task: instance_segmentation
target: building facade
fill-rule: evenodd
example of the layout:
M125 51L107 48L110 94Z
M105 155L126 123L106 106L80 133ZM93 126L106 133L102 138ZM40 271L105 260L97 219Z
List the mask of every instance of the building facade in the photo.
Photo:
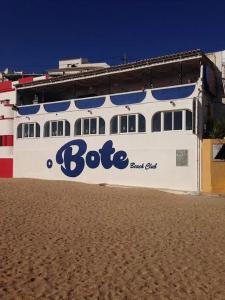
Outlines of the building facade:
M209 134L210 119L217 117L217 110L221 115L225 108L222 102L221 71L202 51L195 50L112 67L107 67L56 77L45 77L12 82L3 82L1 86L8 85L12 90L0 90L2 123L0 135L6 137L7 142L0 149L0 176L4 177L52 179L77 181L98 184L102 183L119 185L136 186L200 192L202 188L202 139Z

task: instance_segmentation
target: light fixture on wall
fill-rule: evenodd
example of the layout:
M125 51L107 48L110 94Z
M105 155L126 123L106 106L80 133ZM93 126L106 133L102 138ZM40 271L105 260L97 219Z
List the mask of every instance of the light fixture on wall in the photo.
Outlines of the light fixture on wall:
M13 104L11 108L13 110L18 112L19 110L18 106L17 106Z
M170 103L173 107L174 106L176 105L174 101L171 100Z
M26 116L26 119L30 120L30 117Z
M130 111L130 107L127 105L124 107Z
M142 91L143 93L147 88L147 83L143 86Z
M90 110L87 111L91 114L92 114L92 111Z

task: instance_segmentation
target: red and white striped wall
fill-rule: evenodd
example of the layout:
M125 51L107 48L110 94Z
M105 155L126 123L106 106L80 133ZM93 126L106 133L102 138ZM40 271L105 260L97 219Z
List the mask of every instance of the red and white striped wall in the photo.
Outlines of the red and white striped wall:
M12 110L12 105L16 103L16 92L12 81L6 81L4 82L0 82L0 178L9 178L13 177L13 146L14 142L13 123L14 112Z
M16 104L16 84L20 83L27 83L39 80L48 79L48 75L44 75L39 77L26 77L18 79L18 81L8 81L0 82L0 178L9 178L13 177L13 165L14 136L13 127L14 117L14 113L11 107Z

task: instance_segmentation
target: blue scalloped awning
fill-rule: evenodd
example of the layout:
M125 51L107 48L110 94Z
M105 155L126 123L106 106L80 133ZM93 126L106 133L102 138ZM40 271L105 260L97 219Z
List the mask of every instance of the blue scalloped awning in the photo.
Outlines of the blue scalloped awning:
M105 101L105 97L99 97L97 98L88 99L76 100L74 101L75 105L78 109L88 109L101 107L104 103Z
M19 106L18 109L18 113L21 115L29 115L38 113L39 109L40 109L40 105L34 105L30 106Z
M145 98L146 96L146 92L138 92L134 93L126 94L110 96L111 100L111 102L115 105L122 105L133 104L142 102Z
M58 112L65 111L69 108L70 104L70 101L66 101L62 102L52 103L44 104L44 107L45 111L50 113L53 112Z
M163 101L164 100L171 100L186 98L190 96L194 91L195 87L195 85L190 85L192 86L187 86L162 89L156 90L152 90L151 92L153 97L157 100Z

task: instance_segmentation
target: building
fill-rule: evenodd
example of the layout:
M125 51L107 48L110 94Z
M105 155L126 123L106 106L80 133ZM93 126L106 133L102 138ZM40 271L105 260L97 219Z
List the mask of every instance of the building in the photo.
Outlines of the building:
M100 70L109 67L109 65L105 63L89 63L87 58L80 58L78 59L64 59L59 61L59 65L58 69L52 69L48 70L48 74L51 76L58 76L76 74L85 72L90 71Z
M111 67L105 64L91 66L84 60L69 60L61 62L58 70L51 71L48 76L26 80L19 80L0 84L1 115L4 126L0 126L0 134L3 142L0 148L0 177L20 177L77 181L91 183L102 183L170 189L198 192L202 191L203 169L204 165L202 147L204 138L209 136L211 121L223 115L225 111L223 101L222 59L218 65L208 56L198 49ZM8 91L3 85L8 85Z

